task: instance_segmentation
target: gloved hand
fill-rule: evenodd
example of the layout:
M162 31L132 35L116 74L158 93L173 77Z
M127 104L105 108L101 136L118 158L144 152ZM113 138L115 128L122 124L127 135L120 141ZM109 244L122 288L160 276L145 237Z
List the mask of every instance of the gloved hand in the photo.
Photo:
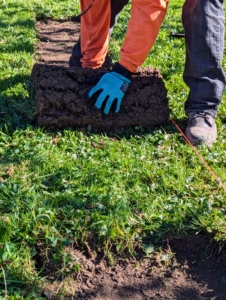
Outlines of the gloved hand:
M88 100L97 92L101 92L100 93L96 101L94 107L97 109L101 109L103 105L103 114L109 114L111 107L116 104L115 113L119 112L121 103L126 91L128 87L131 82L130 78L131 78L132 73L125 68L119 64L116 64L111 72L104 74L98 82L88 93Z

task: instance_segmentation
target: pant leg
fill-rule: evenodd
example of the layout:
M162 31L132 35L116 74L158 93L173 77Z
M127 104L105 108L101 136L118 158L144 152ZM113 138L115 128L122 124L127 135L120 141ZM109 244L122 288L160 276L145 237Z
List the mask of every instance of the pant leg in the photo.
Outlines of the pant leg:
M111 0L111 5L110 26L110 33L111 33L115 24L117 20L117 17L120 12L127 3L128 5L129 0ZM81 67L81 61L80 61L83 56L82 57L81 42L81 35L80 35L78 40L75 44L72 50L72 54L69 59L69 66L72 67ZM100 50L100 55L100 63L98 58L97 61L92 61L91 64L91 68L99 67L103 60L103 55L104 55L105 55L105 48L103 50L104 54L101 53L103 52ZM85 53L88 53L88 58L89 56L89 47L93 47L92 43L88 44L85 50L84 49L82 50L87 52ZM84 61L84 65L88 67L90 66L90 62ZM82 15L81 20L83 17ZM80 3L82 3L81 0ZM93 11L89 12L92 13L92 12ZM104 45L105 46L105 42Z
M80 33L81 41L81 47L82 55L81 62L83 68L93 68L93 69L101 67L105 60L106 55L108 50L109 40L110 12L110 0L95 0L92 6L81 18L81 35ZM80 0L81 10L84 11L90 4L92 0Z
M132 0L131 11L131 17L128 23L126 34L120 53L120 58L119 63L130 71L132 72L136 72L138 66L141 66L145 60L155 42L161 26L166 14L168 4L168 0Z
M185 109L186 113L194 111L198 112L198 111L210 113L214 118L217 112L218 107L221 102L223 92L225 85L225 76L222 67L222 60L224 48L224 21L223 0L186 0L183 7L182 20L185 32L186 58L184 73L183 75L184 81L190 89L189 95L185 104Z

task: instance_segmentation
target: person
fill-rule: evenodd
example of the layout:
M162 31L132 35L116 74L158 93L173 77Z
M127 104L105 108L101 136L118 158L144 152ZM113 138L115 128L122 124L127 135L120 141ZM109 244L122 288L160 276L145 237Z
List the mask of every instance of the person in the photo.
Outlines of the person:
M129 19L124 41L120 51L120 57L119 62L114 65L111 71L104 74L93 88L88 93L88 99L92 98L94 94L98 97L93 107L98 110L102 109L104 114L108 115L110 111L119 112L122 100L128 87L131 82L131 75L137 71L138 66L142 65L154 44L167 11L168 0L133 0L131 6L131 16ZM74 47L72 51L72 56L69 61L69 65L73 65L73 56L80 54L80 61L82 68L87 68L98 69L103 65L108 51L109 39L109 30L114 24L117 15L128 1L118 0L93 0L92 6L81 18L80 41ZM86 11L90 4L91 0L80 0L81 11ZM81 50L79 54L79 46Z
M190 142L195 146L202 143L210 146L216 141L217 135L217 131L215 119L222 97L226 81L224 72L222 66L222 62L224 47L224 19L223 0L186 0L182 9L182 19L185 35L186 54L185 65L183 76L184 81L189 88L189 93L185 105L185 110L188 119L185 134ZM96 102L96 106L99 110L104 102L105 108L104 113L109 114L110 107L117 95L122 98L130 81L131 73L136 71L136 67L142 63L153 44L165 14L167 6L167 1L138 1L132 1L135 13L132 13L129 25L124 43L120 52L121 56L119 63L115 67L127 80L124 79L124 90L120 92L122 85L115 85L114 77L106 76L106 82L104 76L90 92L89 97L98 91L103 90ZM145 9L145 16L154 16L159 13L158 21L151 22L149 27L145 26L145 21L140 16L136 7L137 3L141 11ZM82 67L96 67L95 62L89 63L90 57L83 58L81 53ZM150 14L146 7L147 2L153 10L154 6L156 11ZM145 37L148 42L143 52L138 50L145 44ZM120 100L118 100L116 111L120 109ZM110 5L117 5L116 1L112 0ZM84 21L81 28L87 28ZM124 3L121 8L129 2L121 0ZM82 7L85 8L84 1L81 1ZM108 50L106 45L100 49ZM114 86L114 92L111 87L111 82ZM115 20L113 15L110 20ZM121 11L118 9L117 14Z
M119 14L127 4L128 4L129 0L111 0L110 3L110 17L109 32L109 36L112 32L113 28L117 21L118 16ZM81 47L81 39L79 35L79 38L77 42L75 44L72 50L72 53L69 59L69 66L72 67L82 67L80 60L82 58ZM90 9L92 7L92 3L91 2L91 6ZM105 56L105 60L107 60L106 58ZM93 0L94 3L95 0ZM80 4L81 6L81 1ZM89 6L86 8L87 9Z
M225 75L222 66L222 61L224 49L224 19L223 0L186 0L183 6L182 15L182 21L185 34L186 56L185 67L183 77L185 82L189 88L189 92L188 97L185 103L185 111L188 117L187 126L185 130L185 134L190 142L194 145L205 144L210 146L216 141L217 135L217 129L215 119L222 97L225 85Z

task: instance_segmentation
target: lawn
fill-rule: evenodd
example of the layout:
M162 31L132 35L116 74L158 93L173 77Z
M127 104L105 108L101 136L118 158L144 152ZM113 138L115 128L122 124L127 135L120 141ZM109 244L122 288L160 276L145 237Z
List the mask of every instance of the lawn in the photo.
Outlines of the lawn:
M152 129L134 128L125 128L123 137L86 133L69 129L53 133L37 127L34 123L34 97L30 74L36 58L35 46L37 42L37 35L34 27L36 20L51 18L58 20L64 20L77 14L79 10L78 0L65 1L41 0L3 0L0 5L0 250L0 299L41 299L41 289L45 276L35 263L37 252L41 249L46 252L46 260L50 257L62 266L61 275L70 276L64 268L73 259L63 251L69 245L73 244L80 249L86 249L88 244L94 253L105 253L110 263L114 264L114 253L124 256L136 256L136 249L145 249L144 245L155 244L169 234L177 236L182 235L203 233L223 244L226 240L226 193L216 180L212 172L226 185L226 162L225 158L226 140L226 117L225 94L217 116L218 140L211 149L204 146L198 147L198 151L212 171L204 165L200 157L186 142L171 121L164 127ZM143 66L151 65L160 69L167 89L172 118L184 130L186 122L184 104L188 91L182 79L185 55L184 39L170 38L170 31L182 32L181 15L182 1L172 0L166 17L155 45ZM112 37L118 45L122 44L129 13L129 5L122 13L114 30ZM115 62L118 58L118 50L114 43L110 43L110 54ZM73 262L73 268L79 270L79 264ZM225 57L222 66L226 67ZM91 147L98 144L102 147Z

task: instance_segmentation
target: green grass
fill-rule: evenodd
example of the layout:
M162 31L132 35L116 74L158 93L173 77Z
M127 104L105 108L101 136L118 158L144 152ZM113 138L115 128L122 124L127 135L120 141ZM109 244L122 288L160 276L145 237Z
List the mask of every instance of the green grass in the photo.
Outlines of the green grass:
M44 280L44 274L36 269L34 260L38 247L45 250L48 256L60 266L65 278L71 276L63 266L74 260L64 250L71 243L83 250L88 242L94 253L104 252L113 263L113 253L117 252L120 256L135 255L135 248L141 247L142 243L156 243L168 234L204 233L224 244L226 240L226 199L224 190L219 186L194 152L177 131L172 123L164 127L152 130L134 129L124 129L124 137L118 137L67 130L53 134L35 127L33 123L34 104L30 75L35 55L34 51L37 40L34 24L36 18L48 18L65 19L78 13L78 1L29 1L7 0L0 3L0 112L6 112L0 115L0 277L0 299L41 299L41 290ZM180 16L183 1L172 0L167 15L156 43L143 66L152 65L160 69L167 88L172 115L181 127L185 126L184 104L188 91L182 80L185 52L183 39L172 39L169 35L172 30L182 31ZM225 160L226 137L225 94L217 119L219 133L218 141L212 149L203 146L198 149L208 164L226 185ZM120 17L113 34L114 40L121 46L127 22L129 6ZM109 49L114 60L118 60L118 51L112 43ZM7 289L3 281L3 275L7 282Z

